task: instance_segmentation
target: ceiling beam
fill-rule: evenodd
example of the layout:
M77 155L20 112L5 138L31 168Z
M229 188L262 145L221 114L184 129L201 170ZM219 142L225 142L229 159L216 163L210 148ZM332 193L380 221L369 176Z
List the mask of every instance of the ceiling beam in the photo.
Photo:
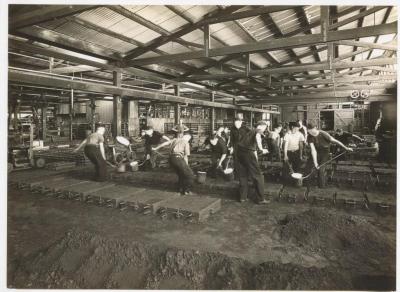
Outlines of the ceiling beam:
M365 17L369 15L377 12L383 9L387 8L387 6L377 6L370 9L363 11L360 13L354 16L347 18L343 20L330 25L329 28L330 30L335 29L350 23Z
M238 101L238 104L260 104L266 101L271 102L271 101L288 100L296 100L311 99L328 98L347 97L350 101L351 90L337 91L332 90L323 94L319 93L300 94L294 95L286 95L282 94L273 96L268 96L264 95L264 97L256 99ZM369 95L382 95L387 94L382 90L372 90Z
M391 74L387 75L379 75L355 77L338 78L332 79L322 79L312 80L290 81L285 81L284 85L287 86L293 86L310 85L333 84L350 84L356 82L363 82L382 81L380 82L387 81L393 81L397 80L397 75L395 74ZM272 86L278 86L281 84L277 83L272 83Z
M381 44L366 42L357 41L347 40L341 40L343 41L334 42L338 45L352 46L369 48L370 49L379 49L384 50L397 51L397 45L393 45ZM396 41L392 41L388 43L396 44L398 42Z
M36 25L45 22L50 21L79 13L88 10L96 8L98 6L88 5L28 5L33 8L21 14L17 14L11 13L9 17L9 29L14 30L29 26Z
M257 6L245 11L237 12L221 16L210 17L203 20L207 23L212 24L219 23L237 20L245 18L255 17L260 15L272 13L291 9L295 8L297 6Z
M191 23L186 24L177 31L171 34L167 32L166 36L162 35L148 43L145 48L137 48L127 53L124 58L126 60L132 59L137 57L145 53L161 46L171 41L175 41L182 36L187 34L203 26L205 23L201 21L193 24ZM116 12L132 20L137 22L137 16L129 11L121 7L117 6L113 6L109 7ZM243 7L244 6L231 6L223 10L215 12L221 15L230 14L235 11ZM151 26L150 27L154 26L154 24Z
M247 53L271 50L278 50L288 48L310 46L310 45L321 44L328 42L372 36L384 34L397 33L397 21L392 23L353 29L329 32L325 41L323 34L317 34L293 37L288 38L276 39L271 43L271 40L250 44L238 45L212 49L209 52L210 57L220 56L241 53ZM201 51L191 52L187 53L173 54L166 56L138 59L131 61L130 65L142 65L166 62L171 62L179 60L187 60L204 58L205 53L202 49Z
M250 107L238 106L237 105L186 98L179 96L164 94L159 92L119 87L116 86L76 80L73 80L51 76L42 75L30 72L24 72L16 70L8 70L8 77L10 81L24 83L46 86L52 86L58 88L62 88L101 93L108 95L116 95L130 97L138 99L159 101L175 103L191 104L200 106L216 108L234 109L242 111L259 112L273 113L277 114L277 112Z
M50 71L49 69L43 70L40 71L45 72L51 73L54 74L67 74L84 72L93 71L99 70L99 68L94 67L86 65L78 65L76 66L68 66L64 67L54 68Z
M382 21L382 24L385 24L387 21L390 15L393 8L393 6L389 6L386 11ZM374 40L374 43L377 43L379 39L379 35L377 35ZM368 59L370 59L373 51L371 50L368 55L367 58ZM397 35L397 32L396 33Z
M53 31L49 29L42 28L38 26L32 26L32 27L21 29L23 30L13 31L12 34L18 36L29 39L29 40L38 41L50 45L67 49L74 52L82 53L88 55L107 59L108 60L118 60L122 57L118 52L92 43L80 40L70 36Z
M84 55L66 51L67 50L55 48L49 49L30 44L27 42L9 39L9 47L19 50L56 58L72 62L79 64L91 66L112 71L116 71L135 76L141 77L152 81L176 85L178 85L182 88L187 88L208 93L213 91L199 86L195 86L185 83L181 83L175 80L169 79L162 75L137 68L120 68L111 63L101 59L94 59ZM218 91L217 90L216 95L230 98L236 97L229 94Z
M298 72L302 72L306 70L310 71L327 70L331 69L328 63L322 62L324 63L307 63L296 65L284 66L272 68L263 69L259 70L253 70L248 73L249 76L259 76L277 74ZM332 69L358 68L368 66L392 65L396 64L397 60L396 58L379 58L370 60L362 61L340 61L332 63ZM244 78L247 77L245 72L239 72L235 73L227 73L207 75L196 75L183 80L190 81L208 80L210 79L217 80L215 79L233 78L240 77Z
M123 41L129 43L138 47L145 47L145 44L141 42L137 41L133 39L117 33L111 30L94 24L88 21L81 19L77 17L68 17L67 19L70 21L74 22L84 27L109 36ZM183 71L185 72L189 70L193 70L193 67L186 64L187 63L180 62L175 63L177 64L172 64L172 66L165 66L171 68L177 71ZM154 49L153 51L161 55L169 55L166 53L158 49ZM203 48L202 44L200 47Z
M287 96L277 96L273 99L267 99L258 101L250 102L245 102L243 101L239 104L246 105L254 104L273 105L286 105L284 104L291 105L305 104L316 103L329 103L348 102L352 102L351 97L340 97L324 96L318 95L318 97L309 97L306 95L301 96L288 98ZM377 95L373 95L369 96L367 100L370 102L379 101L395 101L396 99L395 95L391 94L381 94Z
M397 88L397 85L392 83L386 83L387 84L364 85L366 84L359 85L355 84L344 86L336 86L335 88L331 87L311 88L286 89L282 90L268 90L260 91L248 92L248 94L252 94L254 96L264 96L272 94L280 95L298 93L308 93L327 92L331 92L335 91L337 92L341 91L362 90L367 90L388 89L392 89Z
M309 30L313 28L315 28L321 25L321 20L319 20L309 24L308 26L302 27L299 28L291 32L285 34L285 37L290 37L300 34L298 33L303 33L304 31ZM359 6L353 6L339 13L331 18L331 20L335 20L339 18L340 17L344 16L360 9Z

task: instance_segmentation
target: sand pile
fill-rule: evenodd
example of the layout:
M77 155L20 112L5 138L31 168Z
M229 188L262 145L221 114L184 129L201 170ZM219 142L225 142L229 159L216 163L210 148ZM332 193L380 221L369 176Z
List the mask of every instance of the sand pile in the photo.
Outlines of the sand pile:
M166 289L338 289L351 289L352 285L346 275L340 274L335 270L311 268L306 268L290 264L280 264L267 261L260 265L255 265L241 259L233 258L217 253L204 252L192 250L169 249L132 242L125 242L117 239L108 240L88 232L80 232L72 230L66 234L63 238L46 249L21 259L15 264L14 274L7 286L14 288L92 288L137 289L141 288Z
M330 211L322 209L311 209L299 214L287 215L284 219L279 222L278 232L282 240L294 243L305 248L328 256L339 251L355 255L360 259L377 258L394 255L395 247L395 242L391 242L389 238L380 230L365 219L358 216L343 214L339 214L334 211Z

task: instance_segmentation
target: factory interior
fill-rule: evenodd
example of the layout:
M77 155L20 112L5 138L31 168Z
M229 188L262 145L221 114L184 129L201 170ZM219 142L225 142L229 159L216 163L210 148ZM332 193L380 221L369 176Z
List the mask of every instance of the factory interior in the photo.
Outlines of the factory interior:
M398 6L331 6L315 5L273 6L248 5L89 5L9 4L8 8L7 147L7 289L49 289L320 290L396 290L397 60Z

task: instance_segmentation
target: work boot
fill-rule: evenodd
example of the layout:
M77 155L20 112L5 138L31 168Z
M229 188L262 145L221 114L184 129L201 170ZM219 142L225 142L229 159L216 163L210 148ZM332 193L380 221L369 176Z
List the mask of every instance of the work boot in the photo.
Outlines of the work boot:
M265 199L263 200L258 202L258 204L262 205L267 204L271 203L270 202L270 200Z

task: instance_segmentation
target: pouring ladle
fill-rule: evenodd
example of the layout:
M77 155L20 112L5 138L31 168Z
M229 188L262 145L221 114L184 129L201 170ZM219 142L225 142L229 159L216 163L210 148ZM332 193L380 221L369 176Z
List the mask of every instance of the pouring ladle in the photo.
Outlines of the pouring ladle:
M308 175L304 176L300 173L292 173L291 176L293 178L297 180L298 180L298 185L301 185L303 180L306 179L312 175L312 174L317 168L314 167ZM337 155L331 159L323 163L319 166L319 168L331 162L341 156L345 154L348 151L346 151Z

